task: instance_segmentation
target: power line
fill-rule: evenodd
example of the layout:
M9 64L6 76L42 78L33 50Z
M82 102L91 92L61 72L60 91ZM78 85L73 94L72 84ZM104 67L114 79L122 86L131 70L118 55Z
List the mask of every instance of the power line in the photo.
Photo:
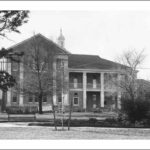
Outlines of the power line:
M150 68L136 68L139 69L148 69L146 70L150 69Z

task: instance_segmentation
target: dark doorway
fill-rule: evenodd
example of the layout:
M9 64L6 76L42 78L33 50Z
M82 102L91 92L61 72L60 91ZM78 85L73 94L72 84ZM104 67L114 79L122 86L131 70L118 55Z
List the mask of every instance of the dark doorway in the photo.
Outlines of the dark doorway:
M100 107L100 92L87 92L87 111L93 111L95 109Z

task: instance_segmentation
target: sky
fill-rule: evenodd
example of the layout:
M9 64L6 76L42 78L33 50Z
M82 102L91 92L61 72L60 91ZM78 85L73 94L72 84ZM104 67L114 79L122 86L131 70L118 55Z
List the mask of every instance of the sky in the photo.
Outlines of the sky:
M65 48L72 53L77 54L87 54L98 55L103 58L110 60L114 60L124 52L130 50L134 49L139 52L144 49L145 59L139 70L138 77L139 78L150 80L150 19L150 9L148 10L102 10L90 11L86 10L70 11L61 11L36 10L30 11L29 19L28 23L19 28L22 34L12 33L8 33L8 39L0 38L0 47L8 47L18 43L19 42L30 37L35 33L40 33L56 42L60 32L60 28L62 28L63 34L65 37Z

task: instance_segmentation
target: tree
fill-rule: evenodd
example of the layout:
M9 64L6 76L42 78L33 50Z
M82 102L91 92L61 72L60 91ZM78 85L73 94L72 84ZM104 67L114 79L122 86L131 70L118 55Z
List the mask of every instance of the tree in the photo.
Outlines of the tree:
M128 97L134 101L137 97L139 92L138 91L140 87L139 85L138 87L137 80L137 76L138 68L142 63L144 61L145 55L144 57L144 53L143 49L141 52L137 52L134 50L129 51L125 52L122 56L118 58L118 62L121 64L119 68L122 72L122 79L121 77L120 82L117 83L117 86L119 86L124 94Z
M118 62L121 64L123 64L118 67L120 71L120 78L118 82L117 81L117 85L120 89L122 93L121 102L121 114L125 114L127 120L135 124L136 121L139 121L145 118L146 118L147 115L149 110L149 103L145 98L145 93L142 84L139 84L137 78L138 69L145 59L144 50L138 52L134 50L130 51L128 51L118 58Z
M6 34L8 32L15 32L20 33L18 29L18 27L22 26L25 22L26 24L28 20L27 20L29 12L30 11L0 11L0 36L7 37ZM14 86L16 82L14 78L5 70L4 71L4 67L3 66L3 71L1 67L0 76L0 89L1 89L3 94L2 99L2 112L5 108L4 107L5 100L5 96L8 89L9 88ZM6 64L6 59L9 59L11 61L15 61L19 62L19 59L13 58L17 56L21 56L24 54L22 53L15 53L14 54L13 49L5 50L7 49L3 48L0 51L0 57L1 61L3 59L5 60L4 64L1 65L5 66Z
M50 96L51 92L51 84L53 84L49 81L50 79L48 75L48 60L47 53L44 49L42 52L41 48L47 49L46 45L42 44L42 43L38 37L34 36L33 37L27 53L25 53L24 61L23 62L25 71L24 80L24 85L23 90L24 94L31 95L35 95L33 96L37 97L39 105L39 113L42 114L42 101L44 96Z
M14 61L18 63L19 63L20 59L18 58L20 57L24 54L22 53L17 53L13 52L13 50L12 49L8 50L7 50L4 48L2 48L0 52L1 65L0 68L1 66L0 70L1 68L0 73L0 89L2 92L2 101L1 108L3 112L5 109L5 100L6 92L7 92L9 88L13 87L16 83L16 81L14 77L7 72L6 67L7 64L6 59L9 59L10 61Z
M28 17L29 11L20 11L22 10L17 11L13 11L9 10L11 11L0 11L0 36L6 37L6 33L9 32L13 32L20 33L20 31L18 29L19 27L23 25L23 24L28 22Z
M48 96L48 97L51 101L52 110L54 118L54 119L55 130L57 130L56 119L56 111L58 111L57 107L55 105L53 98L54 92L53 90L55 89L57 94L57 92L61 92L62 86L62 81L60 73L62 73L62 69L57 68L54 70L53 62L56 62L55 56L57 55L55 51L54 50L53 44L49 44L49 41L48 43L39 36L34 35L33 37L28 44L28 48L25 52L23 62L22 62L24 66L24 74L23 89L23 94L28 96L30 95L38 98L39 114L43 113L42 107L43 103L43 100L44 96ZM55 76L57 75L56 70L57 71L59 75ZM54 75L54 71L55 72L56 74ZM55 84L57 81L57 85Z

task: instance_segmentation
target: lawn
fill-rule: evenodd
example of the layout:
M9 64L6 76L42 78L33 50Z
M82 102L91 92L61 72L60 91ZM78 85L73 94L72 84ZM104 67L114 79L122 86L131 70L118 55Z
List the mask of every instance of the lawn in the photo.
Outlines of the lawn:
M8 123L2 124L4 123L1 123L0 128L0 139L69 139L67 140L74 139L119 139L150 139L150 129L143 129L129 128L131 129L125 128L106 128L86 127L73 127L72 126L71 131L67 131L67 129L65 126L65 131L62 131L60 126L59 128L59 131L54 131L54 127L38 127L36 126L32 127L26 125L28 124L11 123L13 124Z

